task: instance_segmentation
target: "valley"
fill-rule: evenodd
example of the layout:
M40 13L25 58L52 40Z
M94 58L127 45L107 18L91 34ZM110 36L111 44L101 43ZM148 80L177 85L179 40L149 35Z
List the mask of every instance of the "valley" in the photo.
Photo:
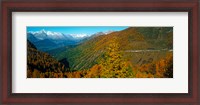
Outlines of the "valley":
M47 78L49 77L51 78L55 76L50 76L49 71L58 76L56 77L67 78L172 78L173 76L173 27L129 27L123 30L117 31L98 32L93 34L89 36L85 35L81 35L84 37L74 38L71 36L60 33L58 33L42 30L38 32L30 32L27 34L30 41L31 45L34 45L37 51L42 53L47 54L50 58L55 60L56 66L53 66L53 69L40 68L30 65L38 60L32 61L32 60L28 63L28 67L32 67L29 69L29 74L34 73L35 67L40 74L44 74L41 76ZM35 55L28 55L28 59L33 59ZM43 65L43 63L47 63L47 61L43 60L39 67ZM53 33L57 35L57 37L51 34L48 35L47 33ZM30 78L33 76L29 76Z

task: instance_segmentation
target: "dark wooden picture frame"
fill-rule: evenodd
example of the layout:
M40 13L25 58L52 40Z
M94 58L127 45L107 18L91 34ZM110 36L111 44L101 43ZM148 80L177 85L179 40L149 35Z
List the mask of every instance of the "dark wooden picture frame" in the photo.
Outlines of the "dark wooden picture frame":
M42 104L46 103L55 104L107 104L135 104L140 105L149 104L154 105L158 104L177 105L200 105L200 95L199 86L200 82L199 77L199 46L199 0L115 0L85 0L81 1L75 0L58 0L54 1L50 0L28 0L30 1L22 0L7 0L1 2L1 9L2 14L1 19L2 24L1 25L0 44L1 48L0 55L1 58L0 63L0 75L1 83L0 87L1 101L2 104ZM151 93L153 94L147 93L138 94L132 93L100 93L69 93L51 93L43 94L39 93L27 94L17 93L12 93L12 12L36 12L41 12L188 12L189 14L189 34L188 32L189 38L189 56L189 69L188 67L189 74L189 91L187 94L181 93L171 93L165 94Z

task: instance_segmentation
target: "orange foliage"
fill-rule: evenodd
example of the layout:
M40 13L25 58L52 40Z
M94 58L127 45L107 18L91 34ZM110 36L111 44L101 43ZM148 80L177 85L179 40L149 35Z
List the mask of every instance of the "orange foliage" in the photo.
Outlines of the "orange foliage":
M136 78L172 78L173 76L173 57L172 53L170 53L166 55L166 57L156 62L152 63L144 64L140 66L135 66L133 69L133 71L137 71L136 76L135 74Z

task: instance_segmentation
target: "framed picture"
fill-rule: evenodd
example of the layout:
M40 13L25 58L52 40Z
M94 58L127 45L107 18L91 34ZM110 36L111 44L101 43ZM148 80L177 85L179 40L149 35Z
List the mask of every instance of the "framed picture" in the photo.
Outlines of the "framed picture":
M190 0L171 0L167 1L163 0L140 0L127 0L123 1L119 0L114 1L110 0L101 0L92 1L88 0L80 1L64 0L58 1L45 0L37 1L28 1L19 0L15 1L2 1L2 8L1 43L1 88L2 104L62 104L139 104L143 105L150 104L168 104L199 105L199 56L198 52L199 48L198 30L199 22L199 4L198 0L188 1Z

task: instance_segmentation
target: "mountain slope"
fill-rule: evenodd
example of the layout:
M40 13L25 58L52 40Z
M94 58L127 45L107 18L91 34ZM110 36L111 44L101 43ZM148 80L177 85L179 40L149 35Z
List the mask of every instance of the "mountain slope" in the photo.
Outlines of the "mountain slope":
M146 28L142 27L136 27L136 28L138 31L139 32L145 36L146 38L151 39L163 39L164 40L167 36L167 34L173 31L173 27L150 27Z
M27 77L30 78L37 78L41 77L39 78L58 77L63 77L63 73L66 72L69 67L65 66L65 64L59 62L52 57L48 54L43 52L38 51L34 45L28 40L27 43ZM66 63L67 61L65 60L64 62Z
M144 35L135 28L130 27L124 30L117 32L113 32L109 34L105 35L101 35L93 38L85 42L74 48L72 48L63 52L62 52L55 57L58 59L62 59L66 57L68 58L69 63L70 67L74 69L75 70L80 70L87 69L98 63L99 59L104 55L106 47L110 44L114 38L118 44L119 43L120 50L123 51L124 55L124 59L128 59L129 61L134 63L143 64L148 61L152 59L153 59L153 61L165 56L166 52L166 51L157 52L153 52L141 53L139 56L135 53L127 52L125 51L140 50L157 49L159 48L160 50L166 48L166 46L162 46L159 44L153 44L148 41L153 40L155 39L150 39L148 36ZM163 39L159 42L166 43ZM158 31L159 30L155 28L154 30Z
M144 35L145 39L147 40L149 44L154 45L152 46L156 49L160 49L167 48L172 49L173 47L173 27L150 27L146 28L142 27L136 27L136 28L138 31L139 32Z
M37 49L34 44L32 44L28 39L27 41L27 48L31 48L37 50Z
M43 39L45 40L39 40L41 41L34 42L34 45L39 49L37 50L44 51L49 50L50 49L58 47L57 46L57 44L53 42L48 39Z

